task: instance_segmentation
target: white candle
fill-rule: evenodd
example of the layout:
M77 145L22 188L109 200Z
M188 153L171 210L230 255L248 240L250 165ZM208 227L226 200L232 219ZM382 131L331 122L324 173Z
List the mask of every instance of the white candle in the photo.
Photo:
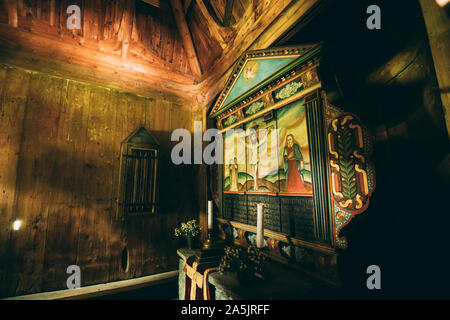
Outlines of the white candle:
M257 203L257 226L256 245L259 249L260 248L264 247L264 235L263 208L264 204L263 203L259 203L258 205Z
M208 203L208 229L213 229L213 204L211 200L209 200Z

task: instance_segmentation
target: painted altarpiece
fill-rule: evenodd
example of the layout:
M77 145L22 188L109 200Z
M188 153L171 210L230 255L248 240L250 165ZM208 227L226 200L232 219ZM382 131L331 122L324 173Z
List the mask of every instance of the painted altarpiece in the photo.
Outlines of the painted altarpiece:
M337 248L346 248L347 240L339 236L339 232L353 217L366 209L375 186L375 170L369 159L372 151L370 135L357 117L329 104L320 76L321 56L321 44L284 48L274 48L246 52L238 60L231 75L210 114L223 134L224 152L224 164L220 166L216 180L218 184L218 223L223 237L241 245L252 244L254 240L256 204L263 202L265 206L265 242L271 255L277 259L306 266L335 282L337 275ZM317 260L322 265L317 269Z

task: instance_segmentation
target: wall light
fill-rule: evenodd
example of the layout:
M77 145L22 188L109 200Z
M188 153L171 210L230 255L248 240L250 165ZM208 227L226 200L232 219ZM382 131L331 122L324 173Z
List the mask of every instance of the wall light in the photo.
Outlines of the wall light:
M17 231L18 230L19 230L22 224L22 221L20 220L16 220L15 222L14 220L13 226L13 230Z
M443 7L447 5L450 1L450 0L436 0L436 2L439 6Z

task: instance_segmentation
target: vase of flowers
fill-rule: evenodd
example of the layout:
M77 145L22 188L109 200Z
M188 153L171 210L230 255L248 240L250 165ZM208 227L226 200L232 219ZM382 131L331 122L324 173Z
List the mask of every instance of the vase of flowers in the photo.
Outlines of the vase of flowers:
M223 273L227 271L235 273L240 284L245 285L252 281L256 277L263 278L265 271L265 261L266 257L261 250L252 245L247 248L226 247L224 251L225 253L221 260L219 267L219 272Z
M185 237L187 240L187 245L189 249L194 249L195 247L195 241L201 231L200 227L195 219L189 221L181 223L181 227L175 228L175 236L178 237Z
M194 249L195 247L195 238L191 236L187 236L189 237L186 237L187 241L187 247L190 249Z

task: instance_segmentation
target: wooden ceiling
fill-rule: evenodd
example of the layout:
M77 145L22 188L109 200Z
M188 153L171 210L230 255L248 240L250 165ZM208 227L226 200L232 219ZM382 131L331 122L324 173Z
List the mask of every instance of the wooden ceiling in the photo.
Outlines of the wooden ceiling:
M20 64L30 69L37 68L57 74L70 72L72 76L89 81L102 82L106 85L145 95L159 94L198 104L206 104L218 93L234 63L244 50L265 48L271 45L300 21L305 14L317 6L320 0L0 0L0 63ZM70 5L78 5L81 9L81 29L73 30L67 29L67 20L70 15L65 12Z

